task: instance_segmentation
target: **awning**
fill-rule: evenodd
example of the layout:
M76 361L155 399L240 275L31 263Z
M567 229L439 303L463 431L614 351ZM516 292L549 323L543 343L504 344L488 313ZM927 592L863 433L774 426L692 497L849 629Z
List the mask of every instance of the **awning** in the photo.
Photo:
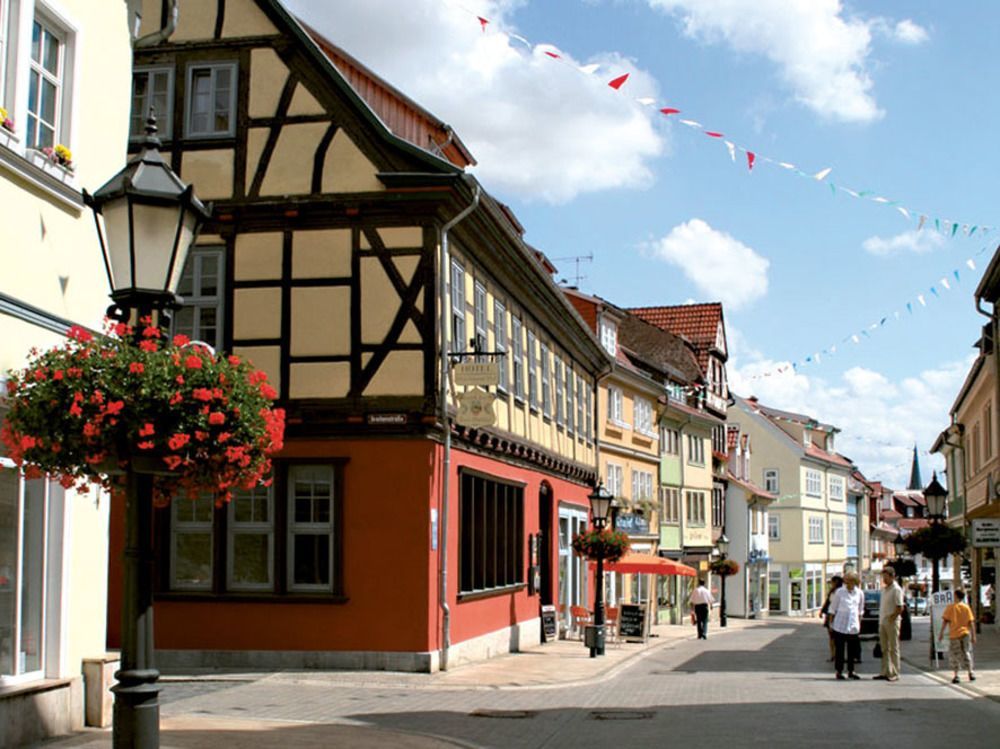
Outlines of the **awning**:
M650 554L630 552L617 562L607 564L604 570L624 574L644 574L675 575L695 577L697 573L694 569L679 562Z

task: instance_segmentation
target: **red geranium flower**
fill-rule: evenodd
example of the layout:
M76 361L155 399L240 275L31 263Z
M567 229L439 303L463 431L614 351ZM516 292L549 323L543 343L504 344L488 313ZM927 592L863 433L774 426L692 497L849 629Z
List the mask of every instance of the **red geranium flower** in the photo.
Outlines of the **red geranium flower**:
M137 374L142 374L145 370L143 363L139 362L130 362L129 369L130 373Z
M226 419L224 414L220 412L213 412L209 414L208 420L209 424L214 425L220 425L224 424Z
M185 367L188 369L201 369L203 365L201 357L194 355L189 355L184 361Z

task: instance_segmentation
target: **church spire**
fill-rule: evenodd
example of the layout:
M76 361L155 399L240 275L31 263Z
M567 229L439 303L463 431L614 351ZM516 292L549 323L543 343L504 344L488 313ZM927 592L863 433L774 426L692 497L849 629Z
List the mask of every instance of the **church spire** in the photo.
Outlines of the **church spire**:
M911 471L909 483L907 489L910 490L922 491L923 487L918 459L917 445L914 445L913 450L913 455Z

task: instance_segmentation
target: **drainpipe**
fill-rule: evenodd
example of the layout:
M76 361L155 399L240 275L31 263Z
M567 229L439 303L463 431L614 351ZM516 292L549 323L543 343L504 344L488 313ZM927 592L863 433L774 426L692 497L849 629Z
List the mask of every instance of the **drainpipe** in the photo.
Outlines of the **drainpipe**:
M478 207L481 192L480 187L476 185L472 203L455 216L442 227L439 248L439 282L441 298L439 321L440 350L439 393L440 419L444 433L443 463L440 506L440 552L439 596L442 613L442 639L439 657L439 668L447 671L450 642L450 609L448 603L448 544L451 434L447 400L449 375L448 338L448 317L445 313L445 291L448 287L449 252L448 247L449 231Z
M171 0L171 6L167 18L167 25L157 31L140 38L136 38L133 42L133 49L139 49L156 45L166 40L173 34L176 29L179 13L178 4L178 0ZM137 35L139 28L139 20L141 20L141 10L137 8L134 10L136 21L133 31L133 35ZM129 5L130 13L134 6L139 4L133 0Z

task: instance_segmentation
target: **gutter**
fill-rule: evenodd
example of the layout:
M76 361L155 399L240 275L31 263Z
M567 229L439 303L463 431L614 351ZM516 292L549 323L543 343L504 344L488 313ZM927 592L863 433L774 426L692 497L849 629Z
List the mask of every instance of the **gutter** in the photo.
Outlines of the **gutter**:
M442 637L439 655L439 668L447 671L450 643L450 609L448 605L448 548L451 434L447 400L449 375L448 338L448 317L445 313L445 300L451 298L445 295L448 280L449 260L448 242L450 230L475 210L479 203L481 190L477 183L472 202L442 227L439 246L439 278L441 305L439 320L440 352L439 391L440 419L444 432L444 445L440 505L439 547L440 551L439 596L442 615Z
M155 46L166 40L175 32L179 16L178 0L170 0L170 9L167 16L167 25L157 31L140 38L133 40L133 49L140 49ZM135 33L138 33L138 22L135 28ZM137 15L141 19L141 11Z

